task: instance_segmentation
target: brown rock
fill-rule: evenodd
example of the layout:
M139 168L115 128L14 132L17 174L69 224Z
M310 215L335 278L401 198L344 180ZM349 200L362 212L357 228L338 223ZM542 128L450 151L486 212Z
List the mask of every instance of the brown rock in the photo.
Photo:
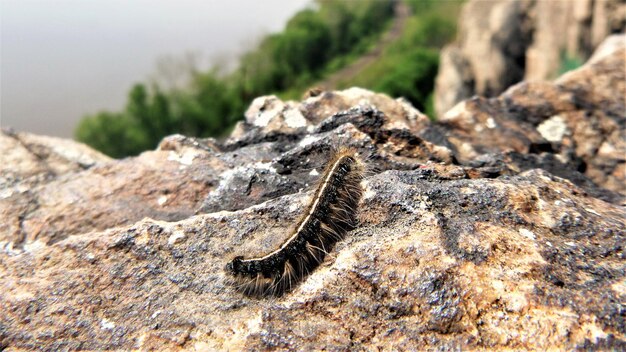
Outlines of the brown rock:
M118 225L131 224L147 216L157 219L172 221L183 219L193 214L216 180L208 168L215 167L217 162L202 150L188 148L179 152L163 150L143 153L140 157L114 161L103 156L91 165L76 166L73 160L63 163L54 162L22 163L16 170L29 177L13 186L4 188L0 200L0 213L5 220L0 225L0 241L15 246L35 241L52 243L73 235L110 228ZM100 155L85 146L64 140L64 144L77 145L73 150L81 161L91 155ZM63 173L36 183L25 183L40 173L49 174L53 168L62 169ZM63 143L56 143L45 148L45 153L51 153L56 149L65 147ZM32 135L31 140L40 140ZM48 137L41 137L45 142Z
M83 170L97 164L109 162L110 158L82 144L59 138L33 135L28 133L19 133L3 128L0 132L0 148L3 152L0 156L0 186L4 189L23 183L34 186L41 179L49 180L65 173Z
M464 349L563 350L584 349L619 350L626 348L625 292L626 264L623 248L626 224L623 190L624 142L624 75L618 64L625 49L616 49L553 83L521 83L495 99L477 98L462 103L440 123L430 123L404 102L358 89L323 93L297 104L267 97L255 101L240 128L228 141L202 140L177 135L166 138L156 150L123 160L101 159L94 152L87 163L71 167L85 156L66 158L50 173L46 164L26 151L0 150L11 163L6 172L17 176L0 189L0 211L5 221L0 230L0 349L43 350L399 350ZM288 237L310 198L324 163L337 146L355 147L373 167L363 182L364 194L359 207L359 225L329 253L324 263L291 292L279 298L261 299L242 296L230 285L223 266L235 255L263 254L275 249ZM287 116L298 110L307 126L290 127ZM0 148L18 148L16 140L5 132ZM50 155L62 143L52 142L36 155ZM71 149L90 153L85 147L71 143Z
M296 210L306 200L302 195L288 196L239 212L199 215L173 224L147 219L129 227L74 236L50 246L37 242L2 254L2 339L4 346L55 349L114 349L179 347L186 349L398 349L459 348L568 349L590 345L620 348L625 327L621 302L625 268L622 249L625 209L583 195L582 190L545 172L531 171L509 179L491 180L428 181L422 171L390 171L368 179L360 227L335 249L331 258L292 293L279 300L246 299L224 285L223 265L228 257L246 248L261 252L271 249L284 235L300 212Z

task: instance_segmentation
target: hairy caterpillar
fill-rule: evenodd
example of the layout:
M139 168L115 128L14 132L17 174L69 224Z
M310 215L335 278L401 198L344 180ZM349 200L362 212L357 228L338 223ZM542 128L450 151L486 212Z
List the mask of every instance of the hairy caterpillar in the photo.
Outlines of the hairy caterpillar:
M305 212L290 236L279 248L261 257L244 259L243 255L236 257L226 265L226 271L232 275L235 287L245 294L258 297L267 296L280 296L291 289L307 275L318 267L328 253L339 240L343 239L346 233L356 225L356 212L358 203L363 193L360 184L365 172L365 166L354 150L339 150L327 165L312 199Z

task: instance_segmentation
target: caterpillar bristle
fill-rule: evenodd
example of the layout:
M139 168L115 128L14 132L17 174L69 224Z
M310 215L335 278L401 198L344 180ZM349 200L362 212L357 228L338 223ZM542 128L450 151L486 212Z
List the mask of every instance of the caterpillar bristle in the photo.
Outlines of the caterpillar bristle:
M338 241L342 240L348 231L357 226L356 213L358 204L363 192L360 183L367 169L355 150L342 149L337 152L332 160L327 165L309 205L289 238L277 249L261 257L245 259L239 255L226 265L226 270L232 277L234 287L245 295L257 297L280 296L289 291L319 266Z

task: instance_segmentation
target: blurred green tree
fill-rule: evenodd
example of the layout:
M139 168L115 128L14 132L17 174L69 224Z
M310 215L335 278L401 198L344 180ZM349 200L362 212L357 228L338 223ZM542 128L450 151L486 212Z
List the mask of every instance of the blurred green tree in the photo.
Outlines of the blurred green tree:
M149 148L148 138L143 129L135 124L127 115L120 113L100 112L99 114L87 116L80 121L75 131L75 135L77 139L84 142L110 156L118 158L126 156L130 154L137 154Z
M413 49L409 54L397 60L402 63L388 67L387 73L378 83L373 86L374 90L386 93L392 96L402 96L409 100L415 107L422 111L426 110L428 97L434 89L434 82L438 69L438 52L433 50L423 49L418 47Z
M196 136L223 136L243 115L244 110L252 99L260 95L275 93L299 87L304 88L322 77L329 69L336 69L349 61L344 59L365 51L374 38L382 33L392 17L395 3L402 0L369 0L355 1L333 0L317 0L314 7L299 12L290 19L283 32L267 36L261 41L256 49L243 55L237 68L229 74L219 74L216 68L205 72L190 70L191 81L187 87L164 90L157 84L150 85L138 84L131 88L125 109L121 112L102 112L84 117L75 131L76 138L114 157L120 157L136 154L143 150L155 147L164 136L174 133ZM417 102L423 102L431 88L428 81L437 67L430 52L411 53L417 63L410 63L397 57L393 66L385 65L385 71L372 83L364 87L379 89L394 95L404 95ZM424 28L421 39L414 39L416 45L427 45L431 42ZM441 31L447 37L447 27L443 26Z

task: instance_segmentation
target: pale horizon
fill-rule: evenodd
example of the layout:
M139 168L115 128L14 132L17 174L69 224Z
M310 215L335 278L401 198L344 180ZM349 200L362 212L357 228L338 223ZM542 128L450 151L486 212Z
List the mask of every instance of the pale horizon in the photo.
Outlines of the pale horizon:
M191 54L200 58L198 64L202 67L234 60L265 34L280 31L291 16L311 3L311 0L282 1L274 0L259 2L251 0L217 1L188 0L173 2L161 0L110 1L94 0L87 2L80 0L2 0L0 12L0 125L21 131L61 137L72 137L74 128L82 116L104 110L118 111L122 109L128 92L134 83L147 82L158 74L158 63L174 59L178 61Z

